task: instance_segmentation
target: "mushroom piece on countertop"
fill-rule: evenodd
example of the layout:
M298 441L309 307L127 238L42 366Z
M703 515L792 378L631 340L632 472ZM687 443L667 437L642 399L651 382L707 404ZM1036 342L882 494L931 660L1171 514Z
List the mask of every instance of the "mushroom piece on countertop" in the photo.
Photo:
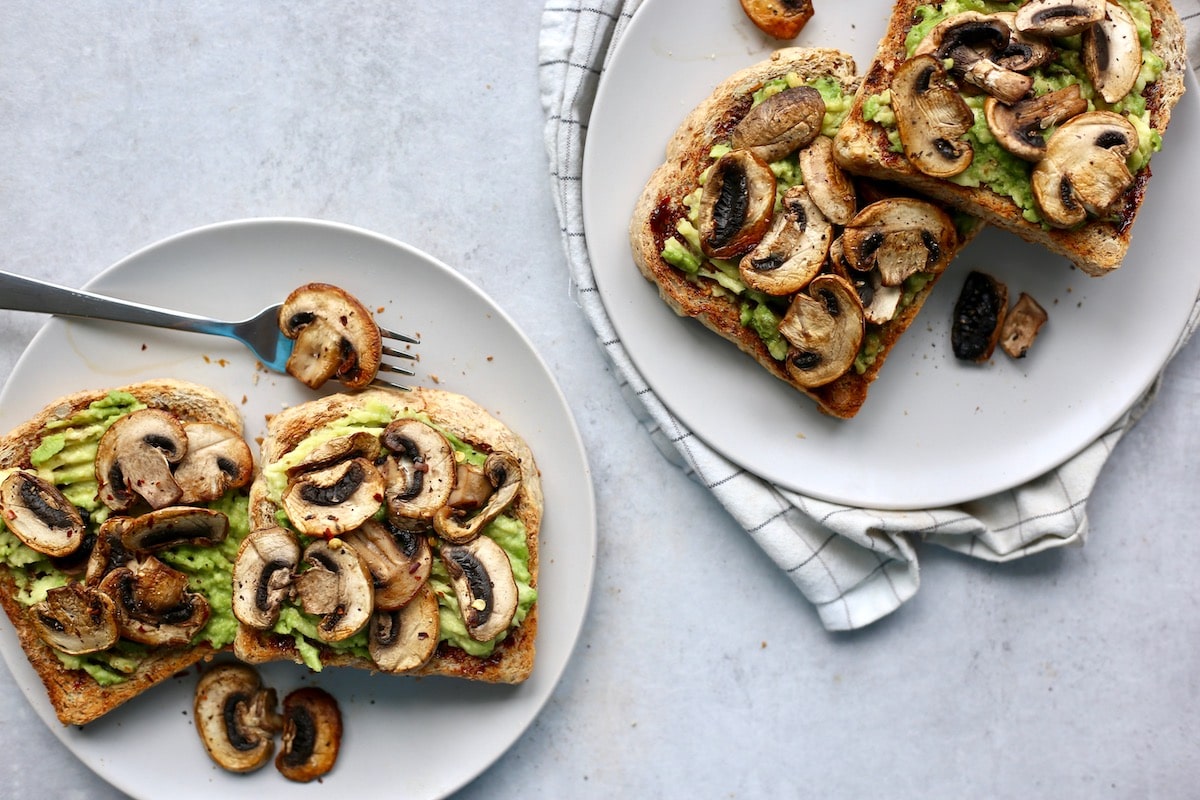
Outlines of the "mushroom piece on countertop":
M99 441L95 463L95 476L99 484L98 495L102 502L112 510L123 511L133 506L140 496L153 508L161 508L178 502L183 492L173 476L173 467L185 457L187 446L187 438L182 424L169 413L155 409L141 409L119 418L104 432Z
M277 697L274 689L264 687L257 671L246 664L222 663L209 668L201 677L196 687L193 709L196 730L205 748L214 762L226 770L241 773L253 771L268 763L275 750L274 735L283 729L283 720L277 710Z
M79 510L73 506L56 486L33 473L19 470L13 472L0 483L0 518L5 526L24 543L38 552L55 557L67 556L77 551L84 541L87 529Z

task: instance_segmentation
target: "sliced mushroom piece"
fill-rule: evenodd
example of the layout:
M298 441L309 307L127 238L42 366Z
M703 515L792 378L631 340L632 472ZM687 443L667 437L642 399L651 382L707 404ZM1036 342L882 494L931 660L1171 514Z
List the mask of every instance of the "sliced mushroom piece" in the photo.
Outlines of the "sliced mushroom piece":
M832 274L824 274L813 280L804 292L797 294L779 324L779 332L790 344L785 364L788 375L800 385L809 388L826 385L850 369L861 346L865 331L863 307L856 291L846 279Z
M992 57L1005 51L1011 40L1011 28L1000 16L982 14L978 12L963 12L951 16L935 25L914 50L914 55L930 54L939 59L952 59L951 74L1006 102L1014 102L1029 92L1033 84L1033 79L996 62Z
M335 766L342 736L342 718L337 702L328 692L316 687L304 687L288 694L283 701L283 727L281 747L274 764L284 777L296 782L308 782L324 776Z
M376 513L384 502L385 482L381 473L371 462L361 458L355 458L326 468L301 474L290 482L282 497L282 505L294 527L304 535L332 537L356 528Z
M48 590L44 600L32 606L29 613L40 638L54 649L73 655L78 655L106 650L118 641L119 631L115 606L111 598L97 589L75 582Z
M106 522L107 530L117 534L126 550L136 553L157 551L185 544L207 547L225 540L229 530L229 519L224 513L206 508L183 506L161 508L135 517L110 517Z
M402 673L417 669L426 664L433 656L437 649L440 630L440 616L436 592L426 582L411 600L401 608L392 610L378 610L373 614L369 631L369 652L377 667L385 672Z
M1133 89L1141 69L1142 53L1136 24L1132 16L1122 6L1111 2L1106 4L1104 18L1084 31L1082 37L1082 55L1086 71L1092 83L1105 101L1111 104L1117 103Z
M771 227L761 240L739 263L739 273L743 281L749 288L774 296L787 296L799 291L818 274L825 262L833 233L832 226L810 197L806 186L798 185L788 189L784 196L781 212L777 213Z
M32 473L19 470L13 472L0 483L0 521L25 544L37 551L50 556L61 557L71 555L83 544L87 529L79 510L73 506L56 486Z
M1015 22L1016 27L1020 32L1047 37L1066 37L1081 33L1092 25L1104 19L1106 0L1029 0L1016 11Z
M95 476L99 484L98 495L102 502L111 509L121 511L132 507L141 496L152 508L160 508L177 503L183 493L171 471L186 455L187 438L182 424L169 413L156 409L142 409L118 418L100 438L95 464Z
M768 165L748 150L731 150L715 162L703 187L698 215L698 226L702 249L707 256L718 258L730 258L742 255L756 244L770 226L776 197L776 178Z
M1057 129L1047 143L1046 154L1036 165L1031 176L1033 195L1045 221L1056 227L1069 227L1084 221L1088 215L1100 216L1105 215L1134 181L1125 161L1137 145L1138 139L1136 128L1121 115L1105 111L1092 111L1073 117Z
M829 221L837 225L845 225L857 211L857 197L853 182L834 160L832 138L821 135L798 153L798 162L805 186L811 199Z
M891 82L892 105L904 154L917 170L933 177L950 177L965 171L973 159L972 147L963 137L974 123L974 114L955 88L941 62L933 55L925 54L908 59L898 67Z
M1041 329L1048 319L1048 315L1044 308L1031 296L1023 291L1016 302L1005 316L1000 335L1000 346L1011 358L1018 359L1025 357Z
M1033 78L1021 73L1001 67L989 58L980 58L971 61L962 71L962 77L964 81L982 90L989 95L1006 103L1015 103L1029 94L1034 84Z
M311 388L318 389L328 380L335 378L349 389L360 389L373 381L378 372L382 355L382 341L380 331L371 314L359 301L338 287L322 283L309 283L294 290L284 302L279 313L279 325L285 336L296 341L286 365L287 372Z
M244 624L258 630L267 630L278 620L283 603L292 593L293 575L299 564L301 556L300 544L295 534L281 527L271 527L253 531L246 536L239 546L232 574L232 610L235 617Z
M805 147L820 134L826 109L822 95L815 89L808 86L790 87L772 95L751 109L732 131L730 143L734 149L747 149L764 162L778 161L797 149Z
M487 536L479 536L465 544L444 544L439 551L453 585L463 620L472 639L483 642L490 641L506 630L514 618L518 603L518 593L509 557L500 545Z
M174 476L182 492L179 502L187 504L208 502L222 497L229 489L242 487L249 483L253 472L253 459L249 446L240 434L224 426L210 423L188 423L183 426L187 441L186 454L175 469Z
M391 453L386 466L386 501L389 518L399 526L411 530L422 530L430 527L435 513L446 504L455 486L456 471L454 451L447 438L431 426L417 419L400 419L389 424L381 437L382 443Z
M85 570L84 582L96 587L106 575L114 569L131 565L136 567L137 561L136 554L129 551L124 547L120 532L122 528L128 522L126 517L109 517L98 530Z
M213 761L226 770L238 773L254 771L269 762L275 750L274 735L283 729L283 719L277 711L277 696L275 690L264 686L257 671L245 664L224 663L213 666L202 675L196 686L193 708L196 730L206 750Z
M1023 33L1016 26L1016 14L1012 12L998 12L993 15L1008 25L1010 32L1008 44L1004 48L993 55L993 60L1002 67L1019 72L1023 72L1046 65L1055 60L1057 54L1050 42L1041 37Z
M1087 110L1087 102L1081 95L1078 83L1009 105L992 98L987 99L984 106L987 125L1001 147L1016 156L1034 163L1044 157L1046 146L1043 130L1057 125Z
M327 642L342 641L363 629L369 621L374 603L373 582L369 571L352 546L339 539L328 541L320 539L309 544L304 550L303 561L308 567L294 578L295 593L304 611L321 617L317 630L318 637Z
M880 325L890 321L895 315L899 307L904 291L902 286L884 286L878 270L874 270L867 275L871 288L869 300L864 297L864 316L867 322ZM860 297L864 294L860 291Z
M121 636L132 641L153 646L178 646L186 644L205 626L212 612L204 595L188 590L187 576L150 555L134 567L126 566L109 571L98 587L113 599Z
M342 540L351 545L370 572L374 585L374 605L376 609L389 610L399 609L410 601L427 581L432 566L432 552L425 534L401 529L386 521L380 522L369 520L356 530L345 535Z
M945 211L925 201L914 198L890 198L873 203L861 210L842 232L843 248L847 264L862 273L878 268L884 286L899 286L908 277L919 272L940 273L947 265L954 251L957 235L953 221Z
M286 473L290 479L302 473L332 466L340 462L355 458L363 458L374 463L381 455L381 446L379 436L366 431L358 431L351 434L331 439L317 446L302 459L287 469Z
M796 37L814 14L813 0L739 0L743 10L756 27L768 35L778 39L788 40Z
M494 493L495 488L485 474L482 467L465 461L457 464L455 486L446 504L464 513L469 513L483 507Z
M505 510L515 499L522 482L521 466L518 460L510 454L498 451L489 455L484 464L483 473L495 489L483 507L466 516L461 510L450 505L445 506L434 515L434 528L441 537L453 543L464 543L478 536L485 527Z
M991 358L998 339L1007 307L1007 288L1005 284L987 273L975 270L967 274L954 307L951 332L951 341L953 353L958 359L981 363Z

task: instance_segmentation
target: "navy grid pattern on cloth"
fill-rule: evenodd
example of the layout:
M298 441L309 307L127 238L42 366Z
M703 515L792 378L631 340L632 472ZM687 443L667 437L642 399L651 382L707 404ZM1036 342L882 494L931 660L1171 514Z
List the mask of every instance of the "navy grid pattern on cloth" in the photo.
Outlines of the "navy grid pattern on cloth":
M550 0L544 9L539 44L540 93L546 120L544 132L563 242L576 297L620 379L622 392L663 455L710 491L815 607L822 623L829 631L861 628L891 613L915 594L919 586L918 544L927 541L982 560L1007 561L1057 547L1083 544L1088 530L1086 502L1102 467L1120 438L1153 400L1157 383L1130 411L1086 449L1050 473L1017 488L954 507L912 511L883 511L849 507L806 497L771 484L720 457L670 413L638 373L605 312L594 281L583 228L581 174L589 115L605 62L642 0ZM1200 0L1184 0L1175 4L1189 31L1189 52L1193 69L1199 65ZM1194 307L1176 352L1195 329L1200 312Z

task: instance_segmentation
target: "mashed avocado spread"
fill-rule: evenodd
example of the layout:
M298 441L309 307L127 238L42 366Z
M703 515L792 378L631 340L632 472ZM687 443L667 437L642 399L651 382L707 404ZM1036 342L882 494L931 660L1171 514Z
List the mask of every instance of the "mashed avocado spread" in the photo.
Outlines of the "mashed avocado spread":
M378 436L396 417L390 408L380 403L353 410L346 416L313 431L285 456L262 470L270 498L281 509L277 514L277 524L294 530L281 507L281 498L288 484L287 470L326 441L362 431ZM482 534L495 540L505 551L512 566L518 590L518 605L510 630L520 625L537 599L536 589L532 588L525 526L518 520L502 514L482 530ZM507 635L505 631L489 642L477 642L469 636L444 564L435 554L429 582L438 597L441 640L474 656L487 657ZM317 672L322 667L316 642L319 618L305 613L298 605L285 603L278 621L271 631L292 638L306 665ZM421 414L408 414L432 426L448 439L459 460L481 466L487 457ZM321 642L321 646L369 659L367 631L363 630L343 641L334 643ZM309 538L300 535L302 546Z
M110 513L99 500L93 466L100 437L119 417L145 407L130 394L114 391L73 416L46 424L39 444L31 454L31 463L39 476L55 484L74 505L84 511L93 532ZM192 642L207 642L217 649L232 643L237 625L231 611L232 569L239 544L248 531L247 497L242 492L232 491L207 506L228 516L230 524L228 537L216 547L179 546L156 554L163 562L187 575L190 589L204 594L210 605L211 617ZM0 561L10 569L18 588L17 600L27 607L41 601L49 590L73 580L47 557L24 544L0 522ZM67 668L84 670L103 686L123 682L149 652L146 646L122 640L107 651L78 656L55 652Z
M1034 94L1039 96L1075 84L1079 84L1081 96L1088 101L1088 110L1109 110L1125 116L1138 132L1139 144L1126 161L1131 173L1140 170L1161 147L1161 135L1151 127L1143 90L1160 75L1164 67L1163 60L1152 52L1151 17L1148 7L1140 0L1114 0L1126 9L1135 21L1142 50L1141 69L1133 88L1125 98L1110 106L1098 95L1087 74L1081 54L1081 38L1077 36L1052 40L1060 54L1054 63L1027 71L1034 80ZM1029 222L1042 222L1030 186L1031 165L1003 149L995 140L984 117L984 96L964 96L975 117L975 123L965 136L974 151L972 163L965 171L948 180L969 187L984 186L996 193L1011 198ZM905 44L910 56L933 27L950 16L971 10L986 14L1015 11L1022 3L993 2L989 0L948 0L940 3L919 6L915 11L916 22L908 33ZM863 118L887 128L893 151L902 152L889 91L864 97ZM1054 130L1052 126L1044 134L1048 138Z

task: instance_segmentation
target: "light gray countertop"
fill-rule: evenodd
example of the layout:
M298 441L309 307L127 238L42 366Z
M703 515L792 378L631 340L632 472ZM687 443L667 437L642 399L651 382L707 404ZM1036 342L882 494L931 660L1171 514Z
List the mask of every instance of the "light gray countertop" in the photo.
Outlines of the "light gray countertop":
M9 4L0 9L0 232L6 269L78 286L130 252L175 233L222 220L262 216L317 217L367 228L410 244L451 265L497 301L532 340L562 384L589 452L598 502L599 549L593 598L573 659L543 712L508 753L460 794L464 797L762 796L773 790L814 797L1194 797L1200 769L1200 535L1200 424L1200 349L1193 343L1168 368L1159 398L1111 457L1088 507L1091 531L1087 546L994 566L923 547L922 590L894 615L860 632L829 635L794 586L701 487L667 464L626 406L595 338L571 296L550 189L537 84L538 4L339 3L269 4L236 2L123 4L96 2ZM0 797L114 798L122 796L76 759L40 721L5 669L0 671ZM7 374L44 319L0 311L0 376Z

